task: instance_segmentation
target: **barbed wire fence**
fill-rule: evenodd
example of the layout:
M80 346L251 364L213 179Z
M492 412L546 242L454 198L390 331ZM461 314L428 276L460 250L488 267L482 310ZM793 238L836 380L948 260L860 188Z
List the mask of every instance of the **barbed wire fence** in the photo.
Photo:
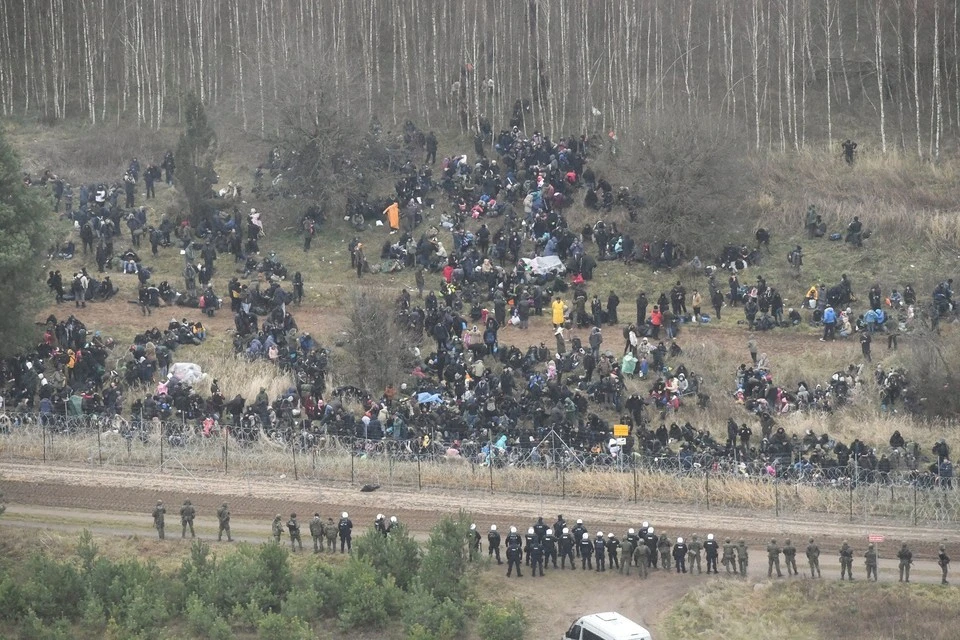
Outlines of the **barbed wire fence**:
M260 434L242 437L221 426L207 431L184 422L153 420L132 422L116 417L4 414L0 416L0 462L74 466L198 476L229 476L251 483L270 478L375 485L445 491L535 495L576 499L605 499L638 503L681 504L701 511L744 510L779 518L801 518L811 512L833 515L853 523L895 522L900 525L953 526L960 523L960 492L954 490L952 480L909 469L885 473L855 467L784 469L780 476L747 474L742 467L708 455L659 457L600 454L576 451L551 434L533 446L498 449L491 442L461 442L456 454L438 440L394 440L306 434L286 439Z

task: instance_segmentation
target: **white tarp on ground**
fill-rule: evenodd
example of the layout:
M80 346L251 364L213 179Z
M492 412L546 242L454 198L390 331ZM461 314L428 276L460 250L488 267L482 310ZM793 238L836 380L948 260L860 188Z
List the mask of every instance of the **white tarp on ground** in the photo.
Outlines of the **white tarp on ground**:
M555 256L541 256L533 259L528 259L524 258L523 261L536 275L553 274L562 274L566 271L565 267L559 257Z
M194 384L200 381L204 375L200 366L194 363L188 363L182 362L171 365L169 372L171 379L190 384Z

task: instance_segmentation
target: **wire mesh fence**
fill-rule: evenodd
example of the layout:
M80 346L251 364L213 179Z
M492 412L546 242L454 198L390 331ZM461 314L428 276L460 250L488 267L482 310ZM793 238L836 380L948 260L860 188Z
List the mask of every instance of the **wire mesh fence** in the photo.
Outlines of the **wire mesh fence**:
M893 520L901 524L945 526L960 524L960 496L950 480L921 470L899 469L887 473L855 467L784 466L776 476L713 456L675 456L609 455L576 451L548 437L535 446L497 448L490 442L463 442L455 449L435 440L376 440L320 434L302 434L298 437L239 437L221 426L205 432L202 426L156 420L132 422L116 417L54 417L35 414L0 415L0 462L28 462L68 466L82 465L116 469L243 477L249 480L286 478L317 482L365 484L433 490L528 494L580 499L603 499L646 503L681 504L701 510L745 510L771 517L800 517L809 512L832 514L851 522L867 523Z

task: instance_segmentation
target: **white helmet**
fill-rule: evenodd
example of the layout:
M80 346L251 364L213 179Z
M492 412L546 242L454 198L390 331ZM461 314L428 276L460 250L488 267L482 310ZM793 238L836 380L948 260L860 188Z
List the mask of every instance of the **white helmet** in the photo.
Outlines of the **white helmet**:
M376 520L382 520L385 518L384 514L381 513L376 516ZM346 517L345 515L344 517Z
M348 518L348 513L346 512L342 512L341 517L344 518Z
M614 538L614 533L610 532L612 533L608 533L607 536L609 538Z
M683 542L684 542L682 537L678 537L677 540L677 544L683 544Z
M565 527L564 527L562 531L563 534L569 534L569 528Z
M645 521L642 523L642 527L645 528L649 527L649 522Z
M471 524L470 526L470 530L472 531L476 530L476 524Z
M589 534L585 532L585 533L582 534L582 540L589 540Z
M497 526L498 525L494 524L492 526L491 524L490 531L495 531L497 530Z
M546 531L546 535L553 535L554 532L553 529L547 529Z
M399 521L398 520L396 516L391 516L390 521L395 524Z
M633 528L629 528L628 530L628 534L632 535L635 534L635 530Z
M514 534L517 533L517 530L515 526L511 526L510 529L510 533Z
M710 541L714 540L714 534L710 533L712 534L708 534L707 539L709 541Z
M531 527L527 529L527 534L534 534L534 529Z
M603 533L602 531L598 531L596 535L598 538L602 538L603 537Z
M576 524L583 524L583 520L582 519L578 519L576 522Z
M649 534L655 533L654 532L654 528L652 527L648 527L647 532Z

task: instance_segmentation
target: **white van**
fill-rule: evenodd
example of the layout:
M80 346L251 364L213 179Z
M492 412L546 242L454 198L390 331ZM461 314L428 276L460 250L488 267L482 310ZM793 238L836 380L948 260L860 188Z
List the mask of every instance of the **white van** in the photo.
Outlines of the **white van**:
M652 636L648 630L620 614L613 612L605 612L583 616L574 622L564 636L564 640L652 640Z

